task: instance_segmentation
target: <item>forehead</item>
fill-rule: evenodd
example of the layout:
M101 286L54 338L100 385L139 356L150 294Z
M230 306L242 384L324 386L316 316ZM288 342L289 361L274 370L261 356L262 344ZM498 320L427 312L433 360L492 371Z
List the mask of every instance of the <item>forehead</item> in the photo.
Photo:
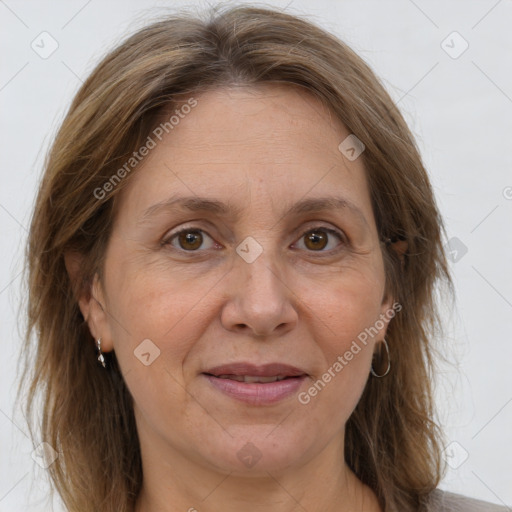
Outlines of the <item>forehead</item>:
M350 133L347 129L320 100L302 89L285 85L265 84L254 87L233 87L216 89L192 96L197 105L185 115L181 113L178 123L159 141L139 168L122 194L121 201L142 213L150 206L177 194L185 195L212 196L224 202L236 203L242 211L250 195L252 205L257 197L274 205L285 202L289 204L304 197L325 196L334 192L357 204L367 217L372 214L362 158L350 161L341 154L338 146ZM176 107L161 116L163 122L176 112Z
M212 89L196 96L197 105L191 113L185 117L166 139L166 148L176 148L196 154L198 149L212 149L216 146L227 154L244 159L244 154L239 155L235 153L239 146L246 152L254 148L261 149L261 144L266 144L268 150L272 149L272 158L274 162L278 149L287 154L307 136L310 150L317 148L324 150L330 140L322 140L329 134L337 140L341 131L349 134L344 126L320 100L304 89L289 85L264 83L253 86L236 86ZM270 153L266 151L252 156L263 162ZM322 137L317 137L315 131L320 129ZM169 117L168 112L163 114L162 118Z

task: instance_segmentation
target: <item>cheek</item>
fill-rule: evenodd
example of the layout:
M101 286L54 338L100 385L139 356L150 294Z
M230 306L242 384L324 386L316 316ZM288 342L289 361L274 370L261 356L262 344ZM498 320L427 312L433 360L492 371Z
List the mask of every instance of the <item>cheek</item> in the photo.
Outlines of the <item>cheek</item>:
M109 255L107 267L108 273L107 288L111 299L110 307L118 322L130 327L140 333L141 328L149 330L142 335L157 335L159 326L154 323L158 318L163 318L168 315L168 328L172 327L172 319L184 303L176 301L176 294L180 293L180 282L170 266L145 262L143 257L138 256L134 248L127 244L123 246L124 252L118 246Z
M307 300L308 308L325 327L329 346L333 349L342 350L362 332L374 325L379 318L382 311L382 302L384 291L384 276L378 267L374 268L369 267L366 271L349 271L345 269L337 276L332 276L331 280L320 289L310 288Z
M367 380L375 342L382 337L381 331L385 325L382 319L382 298L384 291L384 278L374 271L363 274L359 272L346 273L331 282L329 286L314 294L310 294L306 310L310 311L312 325L316 325L315 340L321 352L324 365L315 377L318 391L312 390L312 396L321 392L328 403L336 402L339 412L346 417L353 410Z
M214 272L191 276L184 272L176 272L161 264L153 265L141 265L135 261L117 259L118 264L109 266L107 288L109 292L109 302L108 307L115 351L125 370L131 367L135 361L134 353L143 340L151 340L166 358L166 366L173 368L180 367L188 351L207 324L207 296L219 281L219 275Z
M334 296L337 300L321 301L321 308L316 309L318 330L315 341L322 355L323 364L312 378L309 386L298 398L312 416L329 417L333 435L339 426L345 424L357 405L367 382L369 375L374 343L373 339L368 333L379 317L379 301L376 294L362 294L344 289Z
M187 358L211 319L207 317L205 296L217 280L207 275L192 280L185 275L149 266L145 268L136 267L129 263L122 263L111 273L109 282L111 322L115 352L128 388L133 397L141 418L157 418L163 414L162 410L172 405L172 418L183 416L194 404L192 399L185 391L187 376L183 373Z

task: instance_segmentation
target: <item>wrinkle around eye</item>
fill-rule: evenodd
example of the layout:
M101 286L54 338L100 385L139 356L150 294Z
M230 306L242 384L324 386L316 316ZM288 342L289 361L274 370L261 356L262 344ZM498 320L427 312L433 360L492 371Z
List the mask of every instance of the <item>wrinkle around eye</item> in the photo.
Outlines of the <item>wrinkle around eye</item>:
M306 257L319 258L333 258L344 252L347 253L363 255L372 251L370 250L363 250L355 248L346 233L338 228L334 228L322 225L305 227L301 228L301 233L289 247L296 253L304 253ZM212 250L218 250L223 248L222 244L218 243L215 238L210 235L207 230L198 225L184 226L178 230L166 235L159 245L166 248L179 255L183 255L193 257L205 256ZM315 232L319 232L326 233L328 238L327 245L332 238L338 238L339 242L335 248L329 249L321 248L317 250L301 247L297 249L296 245L301 245L305 246L304 237ZM206 237L212 241L210 247L202 248L203 240L200 247L189 249L178 247L173 243L182 233L201 233L203 238Z

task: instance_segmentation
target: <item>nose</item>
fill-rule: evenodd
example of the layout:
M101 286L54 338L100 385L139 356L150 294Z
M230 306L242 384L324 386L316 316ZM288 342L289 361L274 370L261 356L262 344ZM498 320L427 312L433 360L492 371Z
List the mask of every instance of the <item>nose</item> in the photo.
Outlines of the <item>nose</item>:
M272 255L265 251L253 262L249 263L237 256L228 280L227 300L223 307L221 315L221 323L228 330L258 337L268 337L285 334L295 327L298 321L298 316L296 306L297 298L282 268L278 265Z

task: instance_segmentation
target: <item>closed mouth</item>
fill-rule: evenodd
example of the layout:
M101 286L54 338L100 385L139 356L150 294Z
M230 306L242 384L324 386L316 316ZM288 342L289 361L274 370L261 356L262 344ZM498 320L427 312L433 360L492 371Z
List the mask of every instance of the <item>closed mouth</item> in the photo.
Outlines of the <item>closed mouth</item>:
M282 363L273 363L258 365L246 362L234 362L210 368L202 373L214 388L226 396L253 406L272 406L286 399L290 399L299 389L308 375L302 370L294 366Z
M293 378L305 377L308 374L303 370L295 366L279 362L275 362L257 365L251 362L238 361L220 365L206 369L203 374L221 379L226 379L239 382L248 383L271 383Z
M271 383L287 379L298 378L305 376L305 374L298 376L286 376L282 375L270 376L261 376L241 375L225 374L219 375L215 375L208 373L204 374L221 379L225 379L234 380L239 382L250 383Z

